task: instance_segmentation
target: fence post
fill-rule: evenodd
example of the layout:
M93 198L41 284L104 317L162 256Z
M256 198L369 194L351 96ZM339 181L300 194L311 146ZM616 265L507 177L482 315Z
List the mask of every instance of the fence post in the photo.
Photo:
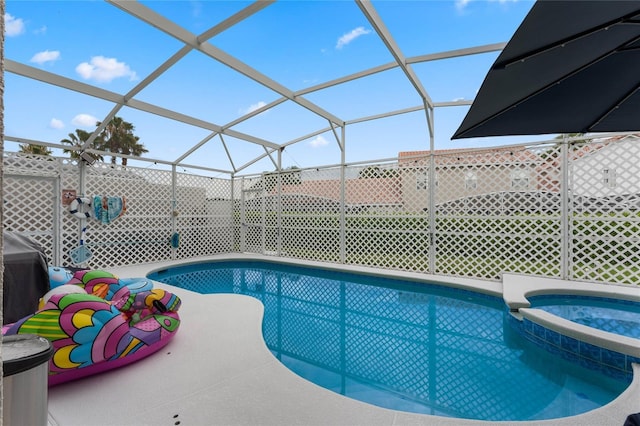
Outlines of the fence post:
M425 108L429 128L430 140L429 183L429 203L428 207L429 221L429 273L435 274L436 270L436 214L435 210L436 184L436 172L434 131L433 116L433 108Z
M79 186L77 197L88 197L88 194L86 194L86 169L87 165L83 159L79 158L78 160ZM76 241L78 242L83 239L82 234L82 230L86 227L87 223L87 219L82 217L77 223L77 237Z
M285 147L281 147L278 151L277 161L278 163L278 169L277 192L277 204L276 208L277 212L276 225L276 256L281 258L282 254L282 195L283 197L282 188L282 153Z
M239 219L240 231L240 240L239 252L246 252L246 243L247 225L246 212L245 185L245 177L241 177L240 217Z
M342 126L342 143L340 145L341 152L340 181L340 219L339 223L340 245L340 263L345 264L346 262L346 209L345 202L346 192L345 188L346 182L346 157L345 126Z
M58 173L54 183L54 199L55 201L53 209L52 243L53 244L52 251L52 259L53 265L62 265L63 253L62 223L63 219L61 212L61 203L62 179L63 169L59 160L58 162Z
M230 206L231 221L229 230L230 234L230 244L229 251L232 252L236 251L236 247L235 242L236 241L235 234L236 230L235 223L236 214L235 207L236 209L235 194L235 173L231 173L229 183L229 192Z
M177 168L176 164L173 164L172 167L171 192L171 235L177 232L177 216L178 212L177 207ZM172 248L171 253L171 259L174 260L177 258L177 248Z
M567 136L565 133L561 146L561 183L560 187L561 195L561 269L560 274L562 279L569 279L570 275L570 263L569 259L570 245L570 231L569 222L570 218L569 207L569 161L568 157L569 151L569 145L567 140Z

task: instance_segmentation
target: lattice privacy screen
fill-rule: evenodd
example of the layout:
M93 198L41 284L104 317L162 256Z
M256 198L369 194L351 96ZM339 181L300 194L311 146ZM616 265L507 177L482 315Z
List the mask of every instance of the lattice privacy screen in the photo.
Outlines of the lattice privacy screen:
M174 192L172 173L168 171L100 164L86 167L84 195L79 192L80 176L78 164L67 160L9 154L5 156L5 184L3 189L4 213L4 229L28 235L43 246L51 264L74 266L68 253L78 246L82 227L86 226L86 245L92 254L88 262L79 266L97 268L193 257L233 251L233 206L230 180L180 174L176 174ZM76 190L78 195L92 200L96 197L106 200L113 197L122 199L127 212L112 220L106 221L95 216L95 201L90 208L91 218L80 220L69 213L69 208L62 205L62 192L66 189ZM176 231L179 235L179 246L175 249L171 244L171 237Z
M634 136L581 143L516 146L467 151L455 150L401 153L397 161L350 166L303 169L224 179L160 170L99 164L86 167L84 179L87 196L125 197L127 213L107 224L92 218L87 221L87 245L94 255L85 267L103 267L195 257L228 252L246 252L418 272L499 280L503 271L611 283L637 284L639 280L640 218L640 144ZM70 215L61 202L61 190L80 188L81 176L79 164L68 160L7 153L4 159L4 228L28 235L43 246L52 263L70 265L69 251L77 247L82 222ZM181 235L178 249L169 244L173 233Z
M569 154L569 199L570 217L568 235L570 250L570 278L582 280L638 284L640 260L640 146L636 138L624 138L619 140L615 139L602 142L595 142L572 145Z

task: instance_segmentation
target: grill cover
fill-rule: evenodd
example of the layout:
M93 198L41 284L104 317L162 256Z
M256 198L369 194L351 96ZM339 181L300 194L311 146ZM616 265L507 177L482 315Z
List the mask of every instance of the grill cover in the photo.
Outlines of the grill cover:
M3 324L12 323L24 317L33 313L37 310L39 300L49 289L50 285L49 280L47 259L42 247L25 236L12 232L4 231L3 236L4 241L3 256L4 269L3 282Z

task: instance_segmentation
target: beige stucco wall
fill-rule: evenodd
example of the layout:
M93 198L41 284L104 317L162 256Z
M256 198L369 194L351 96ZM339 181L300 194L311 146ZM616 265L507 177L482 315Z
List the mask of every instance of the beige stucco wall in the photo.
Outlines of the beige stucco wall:
M528 191L537 190L538 177L536 176L534 164L485 165L472 166L456 166L440 167L436 169L436 204L442 203L462 198L479 195L505 191ZM428 169L412 167L410 168L402 168L402 196L404 208L409 211L421 211L429 206L429 188L419 189L417 185L418 175L422 173L428 173ZM513 187L512 174L518 171L524 173L528 178L528 185L524 187ZM475 174L476 188L469 188L466 184L466 178L469 173Z
M589 154L570 161L569 176L573 194L580 196L595 197L602 197L626 194L640 194L640 181L638 177L640 173L640 164L636 163L640 155L640 145L636 137L628 137L613 143L607 144ZM604 182L604 169L608 170L613 181L608 184Z

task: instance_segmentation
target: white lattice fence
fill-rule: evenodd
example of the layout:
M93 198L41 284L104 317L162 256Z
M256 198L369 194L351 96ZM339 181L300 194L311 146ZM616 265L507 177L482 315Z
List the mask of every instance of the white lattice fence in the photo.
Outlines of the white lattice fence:
M127 213L109 224L97 224L93 240L89 239L89 245L100 256L101 262L116 265L159 261L174 258L187 258L232 251L232 204L229 180L206 177L177 172L175 182L175 193L172 186L172 173L168 171L134 168L114 168L110 167L90 167L90 173L95 179L88 178L88 192L94 194L113 195L126 197ZM176 249L171 246L171 237L176 231L179 235L179 245Z
M237 193L234 198L241 201L236 204L238 210L234 214L234 222L236 234L234 248L239 251L244 252L264 253L266 245L265 215L266 213L266 196L265 183L262 177L255 177L253 178L244 178L236 180Z
M405 170L399 168L397 163L388 163L346 168L348 177L345 183L346 221L346 263L392 269L397 269L422 272L428 270L429 242L428 218L423 207L408 208L405 204Z
M569 152L570 208L570 241L571 254L569 271L571 278L583 280L626 283L638 283L640 275L640 146L636 138L628 137L600 142L594 141L589 144L574 144Z
M344 196L339 168L304 170L281 175L273 174L244 181L245 201L237 216L246 215L237 228L247 244L245 250L277 255L430 273L498 280L503 272L620 283L638 283L638 244L640 233L637 196L640 192L638 143L634 140L581 145L557 143L531 146L516 146L466 151L460 150L437 151L432 159L425 151L399 157L398 162L344 167Z
M340 214L341 210L340 191L340 179L339 168L327 168L319 170L289 172L282 175L281 198L281 204L282 218L280 222L281 251L286 256L298 258L314 259L323 261L340 262ZM270 223L277 226L277 218Z
M435 273L497 279L505 271L546 276L560 277L562 249L560 220L561 216L561 197L553 181L557 167L551 159L556 158L558 147L549 147L543 155L523 147L511 147L507 149L501 149L439 155L435 157L436 171L436 264Z
M330 168L320 171L289 170L279 174L275 173L265 174L257 178L240 180L244 195L240 214L240 250L275 255L284 255L289 257L333 261L340 261L339 236L340 190L339 171Z
M114 220L106 222L93 218L87 221L87 244L95 257L90 261L101 267L165 260L171 258L171 248L169 242L171 234L171 179L166 176L169 172L146 169L98 164L87 168L86 179L86 194L91 197L122 197L126 202L126 213Z
M48 258L53 258L54 252L54 238L55 232L54 225L55 187L55 180L50 178L33 179L11 175L4 175L4 184L11 186L14 190L3 197L4 213L4 230L25 235L43 247ZM36 194L42 196L35 198Z
M180 174L176 175L175 204L173 200L173 176L170 171L118 166L99 163L86 167L84 193L80 193L80 171L78 163L63 159L13 154L5 154L3 200L5 204L4 229L16 231L28 236L43 246L51 264L97 268L200 256L233 250L231 180ZM88 219L80 220L70 214L67 207L61 204L61 191L65 189L76 190L78 196L108 200L111 196L125 200L126 212L112 220L96 219L95 215ZM80 231L84 225L87 229L85 243L92 254L91 260L81 265L73 265L68 252L79 245ZM169 242L174 232L180 233L180 246L175 250ZM95 201L90 210L94 213Z
M178 258L186 258L230 252L234 251L233 240L233 201L231 195L231 181L227 179L204 177L187 174L179 174L177 179L176 198L176 209L177 213L176 230L180 235L180 246L176 253Z
M85 168L86 195L126 197L127 213L109 223L88 219L87 243L94 255L86 266L96 268L240 251L419 272L497 280L504 271L612 283L637 284L640 280L640 145L634 136L581 143L510 147L464 151L460 150L438 151L433 157L421 151L401 155L398 161L305 170L297 169L233 179L212 178L168 171L98 164ZM78 163L68 160L6 153L4 162L5 184L3 190L4 228L26 234L43 246L51 261L69 265L68 251L77 246L82 222L70 215L61 202L61 190L80 188L81 176ZM171 248L170 239L174 232L181 234L179 249Z
M2 200L4 211L3 230L14 232L27 236L41 246L49 260L59 259L62 252L60 243L65 244L64 233L65 224L63 219L66 212L61 206L60 199L60 177L65 169L74 166L63 160L31 155L20 155L12 153L5 153L3 162L4 184ZM74 184L78 184L76 177ZM78 244L74 239L73 244Z

